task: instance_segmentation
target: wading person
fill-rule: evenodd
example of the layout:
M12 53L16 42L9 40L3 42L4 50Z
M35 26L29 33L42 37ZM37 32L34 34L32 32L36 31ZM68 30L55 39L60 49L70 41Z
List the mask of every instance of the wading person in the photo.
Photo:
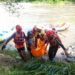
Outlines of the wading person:
M68 53L67 53L66 49L62 43L59 37L54 30L50 30L46 32L47 40L48 38L48 43L50 44L48 53L49 59L50 60L52 61L54 59L59 48L60 47L62 47L64 51L66 56L68 57Z
M25 33L22 31L22 27L20 25L16 25L16 32L9 38L3 43L2 50L6 47L7 43L12 39L13 39L15 46L17 49L21 58L25 61L26 61L26 57L25 48L24 44L26 39Z
M33 57L32 53L31 52L31 48L34 41L34 46L36 49L37 45L37 39L39 38L39 34L41 31L42 30L38 29L35 25L31 31L28 31L27 36L27 44L26 42L28 52L29 52L31 57Z
M29 53L32 58L33 56L31 52L31 48L33 41L33 35L32 31L28 31L27 36L27 41L26 46Z

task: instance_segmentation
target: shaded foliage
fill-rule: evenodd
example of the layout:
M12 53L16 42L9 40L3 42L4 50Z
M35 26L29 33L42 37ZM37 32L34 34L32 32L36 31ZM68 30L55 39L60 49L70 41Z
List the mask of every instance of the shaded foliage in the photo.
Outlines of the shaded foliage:
M52 2L56 3L62 1L69 1L74 3L75 1L75 0L0 0L0 1L9 2L23 2L21 1L26 2L32 2L36 1L41 2Z

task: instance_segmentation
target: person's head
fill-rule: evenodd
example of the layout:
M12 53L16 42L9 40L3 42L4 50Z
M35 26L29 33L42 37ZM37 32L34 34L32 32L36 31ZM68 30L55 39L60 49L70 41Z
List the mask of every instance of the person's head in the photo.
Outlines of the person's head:
M40 35L40 39L43 40L45 40L45 32L43 31L41 31Z
M36 25L32 28L36 31L37 30L37 26Z
M53 26L52 30L56 30Z
M16 25L16 32L21 32L22 31L22 27L20 25Z
M33 35L32 31L28 31L27 36L29 37L27 38L32 38L33 36Z
M49 40L52 40L55 34L55 31L54 30L50 30L46 32L46 35Z
M36 24L33 28L32 33L33 31L33 35L36 35L37 34L37 30L38 30L36 26Z

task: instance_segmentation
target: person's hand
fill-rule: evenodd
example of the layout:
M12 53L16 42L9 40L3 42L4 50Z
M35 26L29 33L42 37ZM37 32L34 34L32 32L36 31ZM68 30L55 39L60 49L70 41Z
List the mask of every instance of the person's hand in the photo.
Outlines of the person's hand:
M3 49L1 50L5 49L6 45L3 45L1 49Z
M68 58L69 57L69 53L66 51L65 50L65 54Z

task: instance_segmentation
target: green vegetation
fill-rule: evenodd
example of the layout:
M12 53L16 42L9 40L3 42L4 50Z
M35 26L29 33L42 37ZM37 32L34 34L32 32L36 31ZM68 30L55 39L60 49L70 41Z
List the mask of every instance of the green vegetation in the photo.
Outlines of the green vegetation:
M7 50L1 51L0 49L0 53L5 54L3 55L8 55L14 58L17 58L15 57L19 55L17 51L16 50L12 51L14 50Z
M27 62L26 63L22 62L21 63L16 65L11 68L9 68L11 69L6 72L5 70L6 73L3 75L75 75L75 64L69 63L56 62L55 64L55 62L53 63L49 61L44 61L44 62L36 60L37 59L32 59Z
M54 3L67 2L71 2L75 3L75 0L0 0L2 2L42 2L46 3L44 2L49 3Z
M10 67L7 66L6 68L4 65L0 65L0 75L75 75L75 64L71 62L72 63L64 62L50 62L49 60L43 61L45 60L41 61L43 60L39 60L34 58L31 59L26 62L21 61L21 62L14 65ZM14 57L16 57L17 53L18 52L12 51L7 50L6 52L6 50L2 52L1 50L0 53L1 53Z

